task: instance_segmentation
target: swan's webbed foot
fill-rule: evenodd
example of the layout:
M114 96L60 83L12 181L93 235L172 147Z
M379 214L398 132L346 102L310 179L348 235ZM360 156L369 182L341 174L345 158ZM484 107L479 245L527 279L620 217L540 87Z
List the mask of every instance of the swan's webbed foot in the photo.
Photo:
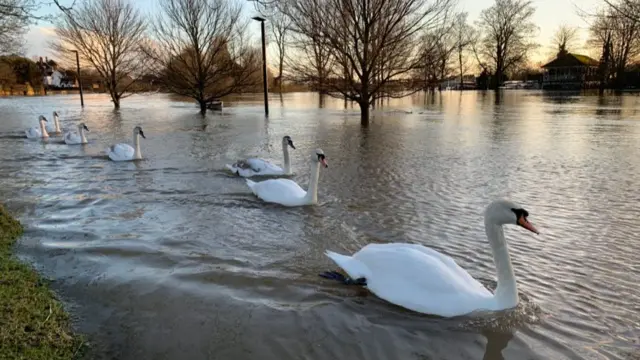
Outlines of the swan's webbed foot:
M355 279L352 279L336 271L326 271L326 272L319 274L319 276L327 279L334 280L338 281L346 285L351 285L366 286L366 278L363 277Z

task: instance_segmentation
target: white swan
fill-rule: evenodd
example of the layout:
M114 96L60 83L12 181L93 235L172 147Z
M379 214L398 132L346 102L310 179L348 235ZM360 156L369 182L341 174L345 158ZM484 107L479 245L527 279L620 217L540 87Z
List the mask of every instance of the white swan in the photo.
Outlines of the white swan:
M248 179L246 180L249 187L256 196L266 202L277 203L286 206L297 206L317 204L317 194L319 175L321 165L328 167L327 161L323 151L318 149L311 155L311 171L309 187L307 191L303 190L297 183L289 179L272 179L259 182L254 182Z
M133 130L133 139L134 147L127 144L121 143L110 146L106 151L110 159L114 161L126 161L137 160L142 159L139 140L139 135L146 139L142 129L140 126L136 126Z
M47 121L45 117L41 115L40 115L38 119L39 121L39 127L41 128L34 127L30 128L25 131L26 135L26 137L30 139L43 138L45 139L49 137L49 135L46 129L45 124Z
M234 173L243 177L250 177L258 175L264 176L281 175L291 175L291 169L290 158L288 148L289 146L295 150L295 147L290 136L284 136L282 140L282 148L284 156L284 169L263 159L255 158L251 158L244 160L240 160L233 164L227 164L226 167Z
M88 142L84 132L86 129L87 133L89 130L87 126L83 123L78 124L78 132L69 132L65 133L64 138L64 142L69 145L83 144L87 144Z
M56 111L54 111L53 114L53 123L48 123L47 126L47 130L49 133L53 133L58 135L61 134L62 130L61 130L59 121L59 117Z
M497 311L515 307L518 303L518 293L516 281L502 227L507 224L518 225L537 234L536 228L527 220L528 212L512 202L504 200L498 200L493 202L486 208L484 218L486 233L490 243L497 272L498 284L494 295L463 269L450 257L422 245L401 243L379 244L369 244L350 257L326 250L326 255L348 274L351 280L336 272L326 272L320 276L343 281L347 283L364 285L377 296L389 302L417 312L448 317L463 315L479 310Z

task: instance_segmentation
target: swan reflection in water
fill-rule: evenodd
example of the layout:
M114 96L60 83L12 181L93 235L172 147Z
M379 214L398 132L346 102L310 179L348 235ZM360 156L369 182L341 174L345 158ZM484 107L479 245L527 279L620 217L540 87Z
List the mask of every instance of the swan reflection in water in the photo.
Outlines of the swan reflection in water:
M507 346L510 340L513 338L514 334L511 332L503 332L505 333L484 331L482 334L487 340L485 352L482 360L505 360L502 352Z

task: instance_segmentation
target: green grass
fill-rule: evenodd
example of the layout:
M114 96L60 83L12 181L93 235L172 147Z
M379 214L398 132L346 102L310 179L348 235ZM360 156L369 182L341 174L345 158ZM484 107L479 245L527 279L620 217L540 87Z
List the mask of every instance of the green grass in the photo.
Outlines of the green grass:
M22 263L12 254L13 245L23 231L21 224L16 220L0 205L0 359L24 359L35 360L74 359L79 357L83 343L82 338L72 332L68 315L47 285L30 266Z

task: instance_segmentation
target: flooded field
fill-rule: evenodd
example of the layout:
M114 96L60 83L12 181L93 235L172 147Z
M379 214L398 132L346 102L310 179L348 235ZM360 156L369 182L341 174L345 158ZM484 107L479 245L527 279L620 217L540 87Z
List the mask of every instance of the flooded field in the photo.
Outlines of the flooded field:
M132 96L115 112L106 96L89 94L83 111L76 95L0 99L0 196L8 208L16 212L27 229L15 251L49 279L74 316L76 327L91 340L90 359L455 359L625 359L640 352L640 262L640 97L633 95L607 98L548 95L539 92L513 91L496 100L492 93L468 92L416 97L386 103L374 111L370 127L362 129L357 106L308 94L271 95L271 117L265 120L260 95L226 99L224 111L200 117L194 103L175 101L164 95ZM322 279L316 274L336 268L323 251L354 252L368 243L405 242L424 244L450 256L489 287L495 287L495 271L481 216L486 205L501 196L523 204L541 233L538 237L515 228L505 230L522 300L517 310L483 316L446 319L416 314L384 302L363 289ZM318 206L287 208L263 203L252 195L244 180L228 173L225 164L254 154L283 164L281 138L290 135L297 149L290 151L295 181L307 188L309 152L322 147L330 165L320 173ZM74 129L81 120L90 128L88 145L68 146L55 137L46 142L24 139L24 129L37 125L37 115L51 116L57 110L63 128ZM130 142L135 125L142 126L147 139L141 139L142 162L110 162L103 151L114 142Z

